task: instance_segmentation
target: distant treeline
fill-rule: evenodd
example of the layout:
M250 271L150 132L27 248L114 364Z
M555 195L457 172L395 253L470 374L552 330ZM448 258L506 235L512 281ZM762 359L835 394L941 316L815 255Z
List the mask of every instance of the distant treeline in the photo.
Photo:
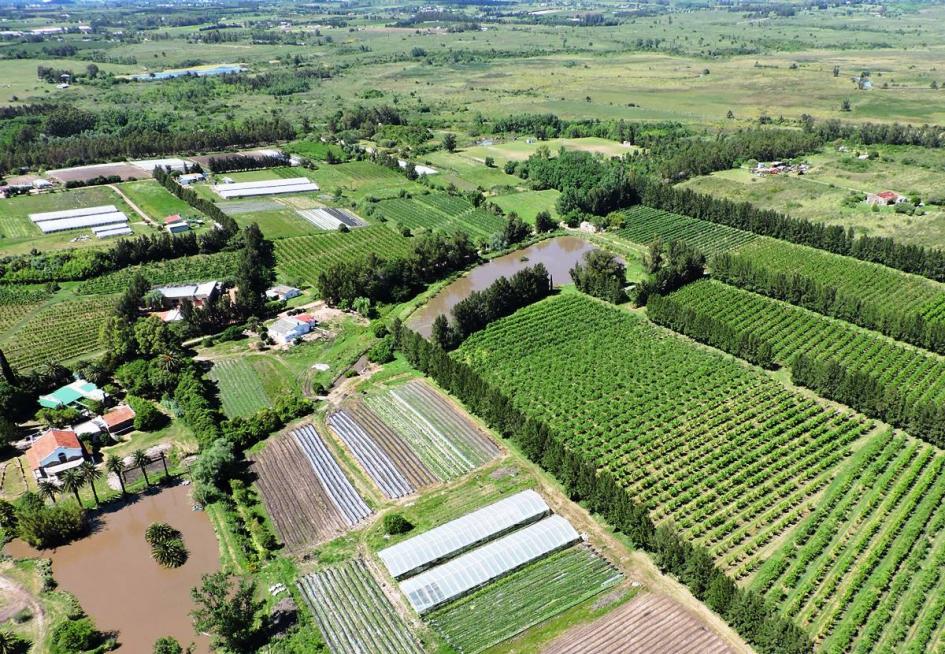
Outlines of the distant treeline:
M396 323L393 329L400 348L409 362L456 396L473 412L498 432L515 442L527 457L555 476L562 484L570 499L584 502L591 511L599 514L637 546L650 552L659 568L687 585L696 597L724 619L761 654L810 654L814 647L802 629L785 618L759 594L739 587L717 567L708 551L683 539L671 525L656 526L645 507L636 503L609 471L599 469L597 462L567 447L567 435L557 433L545 423L530 416L516 407L510 397L491 384L465 363L450 357L446 351Z
M687 136L691 133L688 128L677 122L631 122L623 120L611 121L601 121L597 119L565 120L553 114L517 114L496 120L491 127L495 133L531 134L540 140L563 137L570 138L595 137L604 138L646 147L655 144L668 137L678 137Z
M234 154L225 155L210 158L207 164L210 171L214 173L263 169L289 165L290 157L281 153L273 155L256 155Z
M538 189L555 188L562 192L557 207L561 214L575 212L604 216L621 208L638 203L767 236L871 262L945 282L945 251L900 243L891 238L865 235L857 236L853 230L795 218L774 211L757 208L749 203L720 199L687 189L682 189L645 175L629 172L622 162L605 160L583 152L563 152L556 157L538 154L531 157L523 165L516 168L517 174L528 179Z

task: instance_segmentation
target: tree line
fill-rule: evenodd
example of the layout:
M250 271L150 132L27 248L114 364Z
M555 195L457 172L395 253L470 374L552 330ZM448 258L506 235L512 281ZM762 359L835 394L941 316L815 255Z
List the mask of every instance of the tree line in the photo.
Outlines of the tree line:
M221 173L271 168L290 165L290 157L282 153L267 155L250 155L234 153L209 158L208 169L214 173Z
M636 503L608 470L599 470L595 462L568 448L566 437L516 408L511 398L485 380L468 365L449 356L447 352L396 322L393 329L400 348L409 362L459 398L472 412L481 417L494 429L517 444L527 456L559 480L572 500L585 502L590 510L599 514L637 546L649 551L662 572L673 575L686 584L696 597L722 616L725 620L762 654L807 654L813 652L813 645L805 633L793 623L783 617L757 593L740 588L717 567L708 551L683 539L671 525L656 526L645 507Z
M476 247L463 231L451 235L433 234L422 236L412 245L412 250L406 257L386 259L373 252L359 259L334 263L317 276L317 287L322 299L332 305L351 306L360 298L365 298L372 303L401 302L412 297L428 283L444 278L455 271L464 269L480 259Z
M506 116L495 121L492 125L492 129L495 133L506 134L531 134L540 140L563 137L568 138L599 137L649 148L669 137L680 137L690 135L690 130L680 123L668 121L651 123L647 122L633 122L622 119L614 121L602 121L598 119L583 119L567 120L550 113L544 114L526 113Z
M882 305L799 273L785 274L767 269L762 261L756 261L745 255L723 253L713 259L712 270L713 276L729 284L777 299L880 332L892 338L940 353L945 355L945 320L927 320L920 311L901 308L893 302Z
M539 263L514 273L510 278L501 277L481 291L475 291L455 305L452 310L453 320L451 324L444 314L438 315L433 324L431 339L445 350L454 349L473 333L484 328L490 323L548 296L553 290L552 280L545 266Z

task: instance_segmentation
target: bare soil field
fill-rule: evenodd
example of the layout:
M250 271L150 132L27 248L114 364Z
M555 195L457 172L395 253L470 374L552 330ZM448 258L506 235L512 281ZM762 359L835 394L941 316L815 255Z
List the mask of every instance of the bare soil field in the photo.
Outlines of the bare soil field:
M570 631L558 638L543 650L541 654L610 654L618 651L624 654L731 654L732 650L714 633L683 607L668 597L652 593L645 593L593 623Z
M83 181L102 176L106 177L116 175L121 177L122 181L133 179L147 179L151 177L150 173L128 163L110 163L59 169L48 171L47 176L65 183L71 181Z
M288 434L283 434L271 440L265 449L251 457L253 470L257 476L257 483L268 512L271 517L282 540L288 548L296 550L326 541L343 533L347 528L347 524L326 494L323 487L315 475L309 462L294 438Z

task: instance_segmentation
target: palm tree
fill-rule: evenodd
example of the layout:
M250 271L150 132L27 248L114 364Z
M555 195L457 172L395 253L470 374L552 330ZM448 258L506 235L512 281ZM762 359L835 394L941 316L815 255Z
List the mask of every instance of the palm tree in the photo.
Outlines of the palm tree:
M95 482L101 479L103 475L102 471L95 466L95 464L89 461L84 461L79 467L79 471L84 481L91 487L96 505L99 505L99 498L95 486Z
M78 469L73 468L66 471L60 476L63 491L73 492L79 505L82 506L82 502L79 495L79 491L85 482L84 478Z
M151 485L147 474L146 467L150 462L150 460L143 450L140 449L133 451L132 456L133 465L139 467L145 479L147 487Z
M160 456L161 456L161 460L164 468L165 475L165 479L169 479L170 476L166 461L166 457L164 451L161 451Z
M37 482L38 494L45 499L50 499L55 505L56 501L56 496L60 489L55 483L48 479L44 479ZM1 648L0 652L2 652Z
M126 490L123 477L125 469L125 466L123 458L113 455L108 455L105 461L105 469L109 472L114 474L118 479L121 489L122 495L126 495Z
M4 629L0 631L0 654L15 654L24 651L24 641L10 630Z

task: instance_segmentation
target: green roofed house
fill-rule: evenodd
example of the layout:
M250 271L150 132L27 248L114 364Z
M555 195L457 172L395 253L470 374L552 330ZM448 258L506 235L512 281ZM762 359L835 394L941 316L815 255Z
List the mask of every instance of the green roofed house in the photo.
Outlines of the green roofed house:
M54 391L47 395L40 396L39 403L42 407L53 409L63 408L80 402L83 400L104 401L106 395L95 384L79 379Z

